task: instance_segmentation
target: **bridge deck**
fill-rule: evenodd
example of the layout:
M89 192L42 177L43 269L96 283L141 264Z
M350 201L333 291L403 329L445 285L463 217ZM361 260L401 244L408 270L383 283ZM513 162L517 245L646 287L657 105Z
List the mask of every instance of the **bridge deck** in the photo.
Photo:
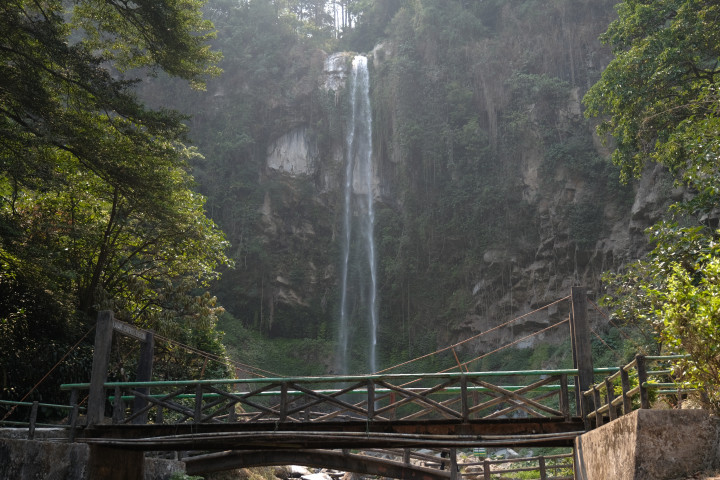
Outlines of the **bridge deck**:
M277 449L292 448L332 449L353 448L384 448L506 446L571 446L576 435L585 431L583 423L578 417L569 421L562 418L511 418L507 419L477 420L464 423L451 421L433 421L363 422L359 421L327 422L320 424L279 424L273 429L266 424L224 423L157 425L99 425L87 428L78 434L77 440L83 442L139 450L208 450L273 448Z
M577 433L586 430L583 421L571 414L569 378L577 374L577 369L515 372L481 372L294 378L206 380L167 382L133 382L106 384L104 388L113 390L113 425L93 424L77 433L77 439L88 443L140 450L197 450L285 448L323 449L354 448L395 448L496 445L526 445L569 446ZM510 378L528 382L519 386L499 386L496 381ZM87 384L63 385L74 391L87 388Z

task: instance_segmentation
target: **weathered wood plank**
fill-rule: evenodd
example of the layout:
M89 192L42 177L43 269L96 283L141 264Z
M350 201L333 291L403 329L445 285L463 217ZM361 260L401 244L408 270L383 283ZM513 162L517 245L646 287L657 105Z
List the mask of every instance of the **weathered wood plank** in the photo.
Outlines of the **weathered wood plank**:
M87 414L88 425L101 424L104 417L106 397L104 385L107 379L107 373L109 362L113 331L113 312L109 310L99 311L97 322L93 357L93 361L89 391Z
M376 413L382 413L408 403L421 403L428 407L434 408L439 413L445 413L451 418L461 418L462 414L443 405L438 402L427 397L429 395L445 389L451 385L455 384L456 380L451 380L421 391L420 393L397 386L384 381L380 380L378 384L403 395L403 399L380 409Z

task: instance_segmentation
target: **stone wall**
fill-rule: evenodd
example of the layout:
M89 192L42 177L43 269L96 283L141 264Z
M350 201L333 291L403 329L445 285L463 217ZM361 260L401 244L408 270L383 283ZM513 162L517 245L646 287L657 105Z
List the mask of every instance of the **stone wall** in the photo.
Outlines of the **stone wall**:
M89 461L90 449L87 444L79 443L67 443L67 439L61 438L38 440L25 440L17 438L17 435L7 435L14 438L0 438L0 479L25 480L45 479L52 480L89 480ZM175 472L185 472L185 466L183 462L162 459L146 458L144 464L144 480L168 480ZM20 432L27 435L27 429Z

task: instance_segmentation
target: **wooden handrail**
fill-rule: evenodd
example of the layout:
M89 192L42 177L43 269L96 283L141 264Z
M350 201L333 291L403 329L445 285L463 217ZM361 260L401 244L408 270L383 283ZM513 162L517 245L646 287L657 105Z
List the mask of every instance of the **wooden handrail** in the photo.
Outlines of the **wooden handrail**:
M640 409L648 409L650 406L648 394L649 390L674 386L675 384L651 382L647 379L651 376L672 374L672 369L647 370L647 361L664 361L685 358L685 355L654 356L637 355L631 362L619 368L617 372L612 374L582 393L583 398L593 398L596 403L595 408L586 414L586 419L594 419L597 427L603 424L603 415L608 414L610 420L614 419L617 410L622 409L622 415L629 413L632 409L631 397L640 396ZM630 388L629 373L634 369L637 373L638 385ZM618 377L621 381L621 395L615 396L614 389ZM662 393L677 393L688 390L673 389ZM601 390L605 392L603 402L600 398Z

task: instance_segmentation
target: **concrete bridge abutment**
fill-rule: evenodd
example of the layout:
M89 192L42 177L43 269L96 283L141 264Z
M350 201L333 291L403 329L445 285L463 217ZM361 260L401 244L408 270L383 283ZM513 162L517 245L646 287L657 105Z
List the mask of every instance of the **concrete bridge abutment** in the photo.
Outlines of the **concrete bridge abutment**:
M145 453L141 451L134 451L96 445L90 445L89 450L88 471L90 479L119 480L144 480L145 476Z
M657 410L639 409L578 437L575 442L576 480L668 480L688 477L694 474L720 467L720 419L702 410Z

